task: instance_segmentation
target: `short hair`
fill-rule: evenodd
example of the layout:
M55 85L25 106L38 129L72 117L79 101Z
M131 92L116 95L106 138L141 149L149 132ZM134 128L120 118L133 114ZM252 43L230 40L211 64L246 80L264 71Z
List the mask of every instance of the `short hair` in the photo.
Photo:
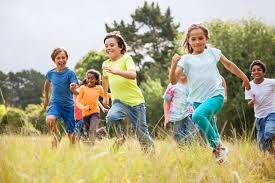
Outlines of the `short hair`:
M253 66L257 65L262 68L264 74L265 72L266 74L266 69L267 71L266 66L261 60L254 60L251 64L249 68L249 72L253 72L252 71Z
M94 69L89 69L86 73L86 78L88 74L93 74L95 76L96 80L97 80L96 85L99 85L101 81L101 76L100 72ZM87 81L86 79L85 79L86 84L85 82L86 85Z
M53 50L51 54L52 61L56 61L55 60L56 57L59 53L64 52L68 60L68 55L67 51L63 48L56 48L54 49Z
M114 31L109 33L105 36L104 40L104 44L106 40L110 38L115 38L117 41L119 47L122 48L121 53L122 54L124 54L127 50L127 48L126 43L124 39L121 35L119 31Z

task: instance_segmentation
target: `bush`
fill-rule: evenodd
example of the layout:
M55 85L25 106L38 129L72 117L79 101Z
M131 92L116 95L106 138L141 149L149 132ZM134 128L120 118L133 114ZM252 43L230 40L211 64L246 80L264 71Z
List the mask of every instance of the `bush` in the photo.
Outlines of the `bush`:
M27 117L28 121L32 124L34 128L38 130L42 133L44 133L44 134L48 132L48 129L45 120L45 111L42 105L29 104L26 108L25 110Z
M4 105L0 105L0 123L2 118L6 112L6 107Z
M27 122L27 117L23 110L15 108L9 108L5 114L3 116L1 120L0 127L1 134L2 133L20 133L22 127L26 126Z

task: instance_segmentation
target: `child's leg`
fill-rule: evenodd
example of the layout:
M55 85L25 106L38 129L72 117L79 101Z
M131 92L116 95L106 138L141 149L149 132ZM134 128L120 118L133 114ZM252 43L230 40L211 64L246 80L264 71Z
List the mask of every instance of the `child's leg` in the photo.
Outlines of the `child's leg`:
M215 115L218 111L220 111L223 105L223 96L221 95L207 99L204 103L200 104L194 103L195 109L196 107L195 111L192 116L192 120L198 125L200 129L205 135L211 147L215 149L217 145L221 143L221 141L219 135L215 130L211 124L209 120L209 119L211 115Z
M56 123L57 120L61 119L60 108L59 106L55 105L50 105L48 109L46 118L46 122L51 133L53 137L52 142L52 147L55 148L57 147L58 142L60 142L62 137L59 131L58 130Z
M94 113L91 115L90 122L89 135L92 145L94 145L96 138L96 131L98 127L99 123L99 113Z
M112 105L106 117L106 123L107 131L110 137L114 137L112 136L114 135L119 139L123 137L124 137L122 128L121 127L121 123L124 119L125 120L127 113L126 115L126 110L122 103L120 101L116 100L115 100Z
M60 113L61 111L61 116L64 120L65 128L68 135L68 136L70 143L70 144L74 144L75 142L75 122L74 113L74 109L73 104L72 106L68 106L64 107L64 106L62 107Z
M173 128L174 139L177 143L177 144L181 145L185 143L191 143L195 136L196 137L198 135L199 131L190 117L187 117L183 119L183 120L175 122Z
M154 152L155 150L154 143L149 133L147 124L146 119L146 115L145 106L143 103L133 107L129 106L127 106L127 111L129 114L130 120L133 128L138 138L143 150L148 151L149 149Z
M57 147L58 141L59 143L61 139L61 135L60 133L57 129L56 121L56 117L52 115L48 115L46 120L48 127L53 137L52 142L52 147L55 148Z
M270 113L265 119L264 137L265 140L264 149L272 153L274 153L274 149L272 139L273 138L275 137L275 113Z

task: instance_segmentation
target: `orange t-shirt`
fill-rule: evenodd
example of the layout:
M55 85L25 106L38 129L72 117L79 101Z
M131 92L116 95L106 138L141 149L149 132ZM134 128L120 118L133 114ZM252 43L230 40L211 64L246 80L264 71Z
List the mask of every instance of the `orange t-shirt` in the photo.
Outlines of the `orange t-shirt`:
M79 103L82 105L86 106L89 105L89 109L85 110L86 109L82 110L82 114L83 116L87 116L94 113L100 112L99 105L98 107L98 102L99 96L103 97L103 90L102 86L98 85L94 87L91 88L84 85L81 85L79 89L79 94L77 98L77 103L79 106Z

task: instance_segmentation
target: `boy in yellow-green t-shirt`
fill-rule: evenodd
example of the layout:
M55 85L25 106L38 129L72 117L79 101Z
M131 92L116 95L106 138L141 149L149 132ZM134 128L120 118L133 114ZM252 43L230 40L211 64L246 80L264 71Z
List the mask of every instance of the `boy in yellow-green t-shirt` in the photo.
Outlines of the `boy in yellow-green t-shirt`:
M108 131L111 136L110 130L112 129L116 133L117 139L115 144L118 148L125 140L125 136L120 126L121 121L123 121L128 115L129 117L133 128L136 133L141 145L142 145L142 149L147 150L150 148L154 151L154 143L149 133L147 124L146 119L146 115L144 102L144 98L140 89L137 85L135 65L133 61L131 56L125 54L126 50L126 44L122 36L117 32L112 32L107 35L104 39L105 48L109 59L104 62L102 66L103 70L103 83L104 95L107 96L108 87L110 86L111 93L112 97L112 105L106 117L106 122ZM104 105L108 105L109 100L105 97L104 101Z

